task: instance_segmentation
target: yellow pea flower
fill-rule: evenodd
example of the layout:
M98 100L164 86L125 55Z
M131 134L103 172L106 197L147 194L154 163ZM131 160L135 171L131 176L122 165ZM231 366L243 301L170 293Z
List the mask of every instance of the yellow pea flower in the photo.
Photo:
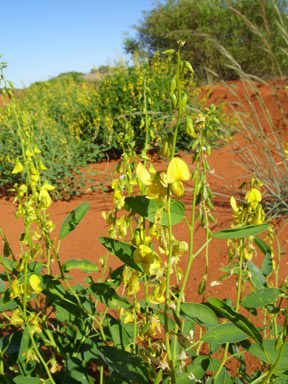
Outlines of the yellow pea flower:
M190 172L188 166L185 161L177 157L174 157L170 162L168 166L167 173L167 183L169 184L173 184L174 182L181 181L186 181L190 179Z
M230 198L230 205L234 213L237 213L239 210L236 200L233 196Z
M245 196L245 200L250 204L253 210L255 210L258 204L262 199L262 197L261 193L258 189L254 188L251 189L251 190L247 192Z
M18 308L14 310L11 316L10 324L14 325L15 326L19 326L24 325L24 322L22 317L21 314L20 310Z
M167 177L165 172L163 171L159 172L155 172L150 175L149 171L144 167L142 163L138 163L137 167L136 168L136 174L139 179L147 188L147 197L150 199L156 199L159 201L164 197L166 196L167 192Z
M162 280L160 286L158 286L154 287L154 288L151 295L148 297L149 302L156 304L161 304L165 302L165 297L164 295L166 287L166 278L162 278L164 279Z
M10 294L10 298L13 299L17 297L19 297L24 293L23 286L22 284L19 284L19 280L17 279L15 279L12 284L12 292Z
M181 197L184 195L184 187L182 182L181 181L177 181L173 183L172 183L170 187L171 189L171 191L175 196L180 198Z
M22 164L19 160L16 160L15 165L12 171L12 174L15 174L20 173L24 171L24 168Z
M29 278L29 284L31 289L33 293L40 293L42 290L41 286L40 288L41 281L38 275L34 274L32 274Z
M134 251L133 256L133 260L137 263L141 264L145 273L150 274L151 274L155 271L156 272L160 267L161 263L161 259L158 254L154 251L148 246L144 244L142 244Z
M132 275L130 279L127 287L126 292L128 296L132 296L138 292L139 292L140 288L139 277L139 273L135 271Z

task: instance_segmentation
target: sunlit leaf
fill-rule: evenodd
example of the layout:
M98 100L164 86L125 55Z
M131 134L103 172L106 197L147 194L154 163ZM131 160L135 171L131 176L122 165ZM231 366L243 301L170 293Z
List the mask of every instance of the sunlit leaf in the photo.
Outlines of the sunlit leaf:
M205 342L222 344L225 343L231 343L240 341L247 338L248 336L246 332L244 332L232 323L227 323L223 324L220 324L215 326L208 329L203 336L203 339Z
M84 202L70 213L65 219L61 226L60 231L59 238L62 239L64 238L77 227L86 214L90 206L90 202Z
M261 224L259 225L251 225L243 227L238 227L222 230L214 234L214 237L217 238L227 239L236 238L244 238L257 235L265 230L269 227L269 224Z
M183 314L187 316L195 322L201 325L206 326L218 324L218 320L216 315L214 311L206 305L202 304L184 302L186 303L182 303L180 307L182 316Z
M79 269L83 271L84 272L98 272L99 270L99 268L92 262L88 260L84 259L79 260L75 259L71 259L62 264L65 272L71 271L73 269Z
M207 299L208 303L222 316L231 321L232 323L243 331L258 343L261 344L262 342L262 336L258 329L248 320L244 316L240 314L235 311L223 301L216 298L212 297Z
M274 288L261 288L263 289L259 289L255 292L250 293L241 301L241 305L248 308L253 308L262 307L266 305L274 302L280 297L281 293L282 293L280 289Z

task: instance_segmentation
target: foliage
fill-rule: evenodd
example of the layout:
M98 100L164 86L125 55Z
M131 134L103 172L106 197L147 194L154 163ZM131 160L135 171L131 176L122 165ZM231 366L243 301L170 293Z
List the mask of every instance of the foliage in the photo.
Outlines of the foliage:
M15 255L1 229L4 246L0 261L3 271L0 275L0 305L2 334L0 340L0 379L6 383L95 383L90 368L94 362L102 383L164 383L178 384L192 382L221 383L279 383L287 381L287 334L288 310L285 304L287 297L287 281L279 282L281 251L271 221L267 220L262 206L261 181L252 178L243 203L238 203L232 196L230 202L234 218L232 227L213 234L210 227L213 222L213 193L208 182L209 158L212 148L209 137L215 126L206 118L193 122L186 106L188 96L182 86L185 82L186 68L193 74L190 64L180 58L184 42L179 42L178 50L165 53L176 56L177 66L170 85L170 94L176 119L174 130L168 132L162 153L168 160L167 168L157 172L153 167L147 151L151 139L147 105L148 87L144 86L142 101L145 139L140 163L136 153L136 137L132 123L128 120L125 132L118 140L123 152L118 170L121 175L113 180L113 208L108 212L103 212L103 217L109 225L108 237L98 239L108 252L96 264L83 258L61 262L61 240L66 242L71 231L77 230L89 208L89 203L83 203L69 214L61 226L58 243L53 237L54 226L47 212L52 202L50 194L54 187L47 182L42 152L35 141L33 125L26 126L22 119L17 119L18 113L12 92L2 80L11 100L11 113L17 124L17 134L22 148L12 171L16 175L23 173L26 181L15 185L16 216L23 221L24 229L20 239L20 253ZM206 287L209 264L209 244L216 238L228 239L229 259L217 284L227 277L235 276L236 300L207 297ZM205 270L198 292L201 303L185 301L185 294L193 271L192 264L203 251ZM194 168L192 176L186 162L175 154L178 132L183 119L194 150L191 157ZM191 215L187 215L182 200L185 190L185 184L189 179L193 184ZM185 220L189 243L174 238L173 226ZM261 368L248 375L245 357L247 351L258 360ZM71 272L76 268L88 274L83 282L71 286ZM205 233L203 245L198 250L193 246L198 224ZM227 371L226 363L235 358L240 364L234 376ZM115 270L107 272L110 257L117 257L123 264ZM182 257L187 257L185 272L180 269L179 262ZM256 256L263 259L259 269L254 262ZM257 236L264 233L266 238Z
M135 148L139 153L143 148L145 139L143 103L144 89L146 93L145 100L149 125L150 145L151 150L158 149L167 129L167 120L173 114L170 100L167 96L174 67L171 60L165 61L157 55L150 61L139 62L136 56L134 66L128 67L121 62L107 73L103 81L94 83L82 81L78 73L67 73L45 82L36 83L23 91L16 100L17 118L12 113L9 104L0 111L0 145L2 157L0 165L1 185L13 184L21 175L11 175L15 160L20 155L21 150L17 134L17 119L20 119L22 124L33 128L34 141L40 149L47 168L46 176L48 181L56 187L52 197L60 199L67 199L84 191L87 177L79 168L84 167L89 163L100 161L106 156L119 157L123 151L118 141L120 136L125 134L127 124L133 124L135 135ZM213 112L207 110L207 118L214 118L215 133L211 139L216 142L222 137L229 136L231 131L229 123L220 106L214 108ZM201 109L201 101L197 101L197 92L192 81L187 80L187 85L194 100L188 103L192 114L197 115ZM189 149L190 142L186 137L183 123L179 150Z
M225 57L219 52L218 45L224 46L229 53L239 64L244 72L262 77L270 78L275 75L275 68L271 56L267 54L267 47L263 38L268 42L275 58L281 63L283 68L287 67L287 59L282 50L283 42L283 37L277 26L278 10L282 16L286 28L287 26L287 0L187 0L175 1L167 0L159 3L150 11L145 12L141 23L135 27L137 33L135 38L128 38L124 43L125 50L130 53L137 51L152 54L159 50L164 50L176 45L177 40L182 39L186 40L186 46L183 50L184 57L191 62L197 77L204 80L217 77L224 80L231 80L237 78L237 73L226 64ZM252 25L252 29L246 22L247 18ZM253 33L255 25L257 33ZM277 9L273 6L278 5Z
M231 70L232 68L241 80L241 95L239 95L237 88L228 82L225 85L233 97L233 101L230 105L234 118L238 121L239 132L242 137L240 150L237 141L233 147L238 156L238 165L248 170L263 183L265 191L265 200L264 204L266 212L270 217L288 217L288 190L286 181L288 177L287 136L287 118L285 107L287 96L287 89L285 75L287 69L288 51L288 38L287 17L283 17L275 2L271 2L277 14L274 21L275 25L267 25L271 34L277 35L281 45L282 58L275 54L273 38L269 39L263 31L257 30L257 25L252 24L250 20L245 19L246 26L262 41L262 46L265 50L267 59L271 61L275 78L268 81L263 78L247 73L236 60L232 58L224 46L219 47Z

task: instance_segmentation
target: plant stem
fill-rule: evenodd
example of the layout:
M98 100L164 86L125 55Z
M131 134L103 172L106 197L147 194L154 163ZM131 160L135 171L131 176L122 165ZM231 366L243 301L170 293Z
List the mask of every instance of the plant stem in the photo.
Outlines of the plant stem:
M169 295L170 287L170 276L172 264L172 251L173 247L172 242L172 229L171 212L170 207L171 209L171 202L170 189L168 186L167 197L167 214L168 220L169 242L169 250L167 266L166 286L165 299L165 310L164 314L165 334L165 342L167 354L170 366L171 374L171 384L175 384L176 382L174 362L174 356L171 355L170 342L168 324L168 308L170 299Z
M280 348L280 350L276 360L272 366L270 367L269 372L267 376L263 382L263 384L266 384L270 382L270 378L271 378L273 374L276 370L282 358L286 344L287 330L288 311L286 308L284 324L283 325L282 344Z
M238 280L237 293L237 297L236 302L235 311L238 312L240 304L241 295L242 283L242 276L243 258L243 240L241 240L242 245L241 248L239 264L239 273Z

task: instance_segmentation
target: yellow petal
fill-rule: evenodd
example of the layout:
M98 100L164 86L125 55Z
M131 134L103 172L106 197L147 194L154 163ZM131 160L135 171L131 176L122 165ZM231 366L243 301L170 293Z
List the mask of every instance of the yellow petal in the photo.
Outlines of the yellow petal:
M34 274L32 274L29 279L29 283L31 287L33 292L39 293L43 290L42 289L40 286L41 281L38 275Z
M177 197L181 198L183 196L184 192L184 187L182 182L180 181L176 181L171 184L171 192Z
M16 160L16 162L13 171L12 169L12 174L15 174L20 173L24 171L24 168L22 164L19 160Z
M249 203L256 202L260 202L262 200L262 196L260 191L255 188L252 188L251 190L247 192L245 196L245 200Z
M138 163L138 164L136 168L136 174L140 181L146 186L150 186L151 184L151 177L148 171L143 165L142 163Z
M230 205L233 211L236 213L240 210L239 209L235 198L232 196L230 199Z
M167 171L167 180L168 184L171 184L177 181L186 181L190 179L190 172L188 166L185 161L177 157L174 157L170 162Z

